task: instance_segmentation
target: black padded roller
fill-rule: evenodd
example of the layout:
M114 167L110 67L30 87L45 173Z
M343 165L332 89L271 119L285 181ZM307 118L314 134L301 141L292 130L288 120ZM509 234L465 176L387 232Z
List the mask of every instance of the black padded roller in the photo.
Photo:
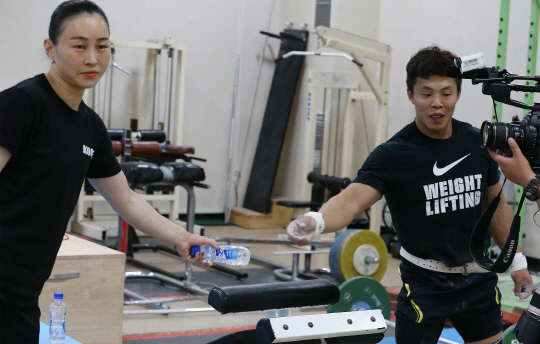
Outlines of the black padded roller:
M173 181L179 183L190 183L204 181L205 179L205 173L203 168L195 164L178 162L168 163L162 165L162 169L165 168L171 171L172 175L170 173L166 173L165 180L168 181Z
M112 141L119 141L121 142L123 138L124 130L122 129L108 129L108 133L111 140Z
M137 133L137 139L141 141L156 141L161 143L166 141L166 135L165 131L161 130L139 130Z
M152 163L140 162L126 162L121 164L121 168L125 175L129 183L151 183L161 181L164 179L163 173L158 165Z
M137 140L142 141L156 141L161 143L166 141L166 135L165 131L161 130L141 130L136 132L136 136ZM109 136L112 141L122 141L123 136L125 129L108 129Z
M210 291L207 303L223 314L230 313L299 307L332 304L339 302L340 292L336 283L326 279L316 279L314 280L268 283L253 285L227 286L223 287L215 287Z
M331 189L345 189L352 181L348 178L342 178L338 177L319 174L315 172L309 172L307 179L310 183Z

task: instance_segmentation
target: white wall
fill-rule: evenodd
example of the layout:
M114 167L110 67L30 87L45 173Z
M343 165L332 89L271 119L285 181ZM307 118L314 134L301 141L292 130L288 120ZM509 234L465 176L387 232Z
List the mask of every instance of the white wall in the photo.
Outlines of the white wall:
M193 145L197 155L208 159L204 166L211 190L196 189L198 213L222 212L224 204L235 60L241 54L241 68L237 112L235 153L246 128L248 111L260 52L264 37L257 32L266 29L272 0L108 0L98 2L108 15L113 39L125 41L141 41L170 37L186 48L186 79L183 140L174 144ZM489 64L495 64L500 2L492 0L456 0L451 2L439 0L333 0L331 23L332 27L389 44L392 48L392 59L388 135L392 135L414 118L414 111L406 96L405 79L405 66L410 56L420 48L435 43L462 56L482 51ZM41 44L47 35L48 22L53 10L61 2L54 0L0 0L0 62L3 72L0 82L0 90L48 69L48 63ZM307 73L309 69L357 72L357 68L345 59L307 58L290 121L273 196L297 198L300 191L302 151L303 143L303 127L307 101ZM246 146L238 194L242 203L256 146L279 46L279 40L269 39L262 67L262 71ZM525 74L530 0L512 1L507 67L511 72ZM315 0L275 0L270 32L279 33L290 20L296 29L305 22L310 30L314 30ZM454 117L479 127L482 121L491 117L491 98L481 94L481 86L473 86L465 79L461 98ZM129 118L136 109L134 98L139 96L142 86L116 71L115 80L112 127L127 127ZM140 76L144 71L144 54L118 48L116 62ZM509 121L511 114L522 114L521 110L504 107L503 120ZM317 44L316 35L311 33L308 50L314 50ZM522 95L516 93L516 99L523 99ZM357 141L359 151L363 141Z
M112 39L120 41L137 41L144 42L149 39L173 38L177 44L185 46L186 76L183 140L172 144L190 145L196 148L196 156L208 159L207 163L200 163L205 169L210 190L196 189L198 213L223 212L231 114L235 65L238 54L242 54L242 61L237 109L237 132L245 131L245 118L249 105L259 57L264 37L258 30L266 30L272 1L234 0L227 1L211 0L192 1L164 0L151 1L141 0L109 0L96 2L103 8L109 19ZM43 51L42 42L46 38L50 16L60 1L52 0L1 0L0 5L0 41L2 48L0 63L5 71L0 79L0 90L7 88L24 79L49 70L48 61ZM131 77L118 71L114 71L114 84L111 128L129 127L129 118L135 117L142 92L142 81L145 70L146 52L139 49L116 48L116 62L133 73ZM279 45L278 40L271 40L262 66L261 79L251 127L257 128L251 132L245 153L253 155L253 142L258 134L273 71L273 64ZM271 27L272 32L279 32L280 2L276 0Z
M379 40L392 46L392 61L389 135L393 134L414 118L414 109L407 99L405 82L406 76L405 67L410 57L419 49L434 44L454 52L460 57L483 51L486 62L489 66L495 66L499 23L500 1L478 0L474 1L460 0L449 2L438 0L411 0L405 1L381 0L381 15ZM531 1L519 0L512 2L509 27L507 61L506 67L510 72L523 75L526 71L527 48ZM491 120L492 102L490 97L482 94L481 85L472 85L470 80L463 80L463 90L454 117L479 127L484 120ZM509 121L512 113L522 115L522 110L505 106L503 113L503 121ZM523 94L515 93L516 99L523 100Z

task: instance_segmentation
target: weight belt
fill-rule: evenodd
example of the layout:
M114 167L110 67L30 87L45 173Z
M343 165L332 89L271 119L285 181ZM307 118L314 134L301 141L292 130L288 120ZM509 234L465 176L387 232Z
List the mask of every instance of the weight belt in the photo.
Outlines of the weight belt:
M401 257L404 258L411 263L425 269L435 271L447 273L461 273L465 275L472 273L485 273L489 272L489 271L479 266L477 263L473 262L468 263L462 266L454 267L448 267L443 263L439 261L430 259L425 259L417 257L409 253L401 246L400 253Z

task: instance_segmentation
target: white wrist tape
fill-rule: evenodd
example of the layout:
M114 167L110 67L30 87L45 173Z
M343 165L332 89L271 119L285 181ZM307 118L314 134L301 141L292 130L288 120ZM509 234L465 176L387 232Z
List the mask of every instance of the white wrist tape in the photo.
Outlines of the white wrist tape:
M316 235L318 235L322 233L324 231L325 225L322 215L322 213L316 212L311 212L313 211L306 213L303 215L311 217L316 220Z
M527 269L527 262L526 258L523 254L522 252L519 252L515 254L513 261L510 267L511 272L520 270Z

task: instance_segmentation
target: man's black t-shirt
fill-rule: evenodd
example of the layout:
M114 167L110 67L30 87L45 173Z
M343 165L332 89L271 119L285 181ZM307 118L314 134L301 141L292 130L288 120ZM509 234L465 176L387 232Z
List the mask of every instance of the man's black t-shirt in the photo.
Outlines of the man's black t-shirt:
M76 204L85 178L101 178L113 176L120 172L120 167L112 149L108 133L102 121L94 111L81 102L79 111L73 111L55 92L42 73L0 93L0 145L9 151L12 156L0 174L0 287L16 292L35 296L39 295L44 284L50 274L67 225Z
M370 155L353 181L372 186L384 195L402 247L410 253L421 258L438 260L451 267L459 266L472 261L469 251L469 240L472 230L484 209L486 186L492 186L500 180L497 166L486 150L480 147L480 135L479 130L466 123L452 119L452 136L448 139L441 140L428 137L418 130L415 122L410 123L389 140L376 148Z

